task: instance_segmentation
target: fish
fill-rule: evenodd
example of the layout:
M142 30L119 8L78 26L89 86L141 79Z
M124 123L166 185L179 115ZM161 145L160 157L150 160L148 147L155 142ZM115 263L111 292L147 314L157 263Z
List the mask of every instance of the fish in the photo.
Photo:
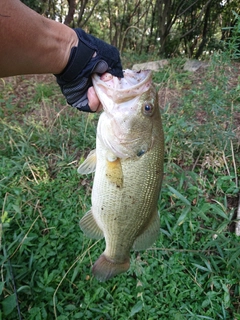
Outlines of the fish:
M95 239L105 238L105 249L92 267L92 272L95 278L101 282L106 281L119 274L126 272L130 267L131 250L138 251L147 249L157 240L160 229L160 219L157 206L163 178L164 136L156 90L152 82L152 72L148 70L134 71L126 68L123 78L118 78L108 74L100 75L94 74L92 78L93 86L103 107L103 111L98 119L96 138L96 149L92 151L78 169L78 174L85 174L94 173L91 197L91 208L80 221L80 227L86 236Z

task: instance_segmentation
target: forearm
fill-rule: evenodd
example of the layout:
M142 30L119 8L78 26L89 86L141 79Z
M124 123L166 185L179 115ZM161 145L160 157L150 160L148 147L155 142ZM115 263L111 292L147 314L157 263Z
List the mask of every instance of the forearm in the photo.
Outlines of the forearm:
M22 74L29 74L52 73L57 74L62 72L68 61L71 48L77 45L78 39L75 32L70 28L64 25L46 18L33 11L18 0L0 0L0 77Z

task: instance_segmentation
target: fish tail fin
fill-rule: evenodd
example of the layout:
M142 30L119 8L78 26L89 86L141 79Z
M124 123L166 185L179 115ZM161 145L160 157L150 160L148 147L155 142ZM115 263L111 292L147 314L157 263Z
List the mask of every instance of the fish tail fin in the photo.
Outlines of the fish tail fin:
M106 281L110 279L118 274L126 272L129 268L130 267L130 263L129 259L125 262L120 264L111 262L110 259L109 261L103 253L94 264L92 270L93 275L100 281L102 282Z

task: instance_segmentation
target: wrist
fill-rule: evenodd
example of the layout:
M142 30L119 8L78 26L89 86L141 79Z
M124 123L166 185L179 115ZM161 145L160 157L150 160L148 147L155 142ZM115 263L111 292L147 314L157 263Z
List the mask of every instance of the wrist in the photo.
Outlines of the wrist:
M77 46L75 46L71 47L70 52L67 63L61 73L56 74L59 83L64 82L68 82L72 81L78 77L83 77L87 75L82 73L82 72L86 67L94 55L95 51L95 49L94 49L81 40L80 36L78 31L81 29L74 29L76 30L72 30L77 38ZM87 77L89 77L91 72L92 68L94 67L90 66L90 71L88 67L88 73Z
M74 47L75 49L78 45L78 41L79 41L77 36L73 29L70 28L64 25L61 26L65 28L65 30L62 30L62 34L65 36L61 39L61 50L57 53L59 53L59 64L57 72L53 72L56 74L59 74L63 72L67 65L69 61L71 53L73 50Z

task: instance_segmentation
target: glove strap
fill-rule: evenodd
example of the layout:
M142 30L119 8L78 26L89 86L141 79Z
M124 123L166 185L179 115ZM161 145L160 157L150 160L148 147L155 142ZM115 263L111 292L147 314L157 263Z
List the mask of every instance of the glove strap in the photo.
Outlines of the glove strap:
M79 74L81 70L83 70L88 63L91 59L95 51L95 50L89 47L85 44L79 39L79 42L77 47L73 47L71 50L69 59L67 64L65 68L61 74L56 75L60 81L64 81L68 82L76 78Z

